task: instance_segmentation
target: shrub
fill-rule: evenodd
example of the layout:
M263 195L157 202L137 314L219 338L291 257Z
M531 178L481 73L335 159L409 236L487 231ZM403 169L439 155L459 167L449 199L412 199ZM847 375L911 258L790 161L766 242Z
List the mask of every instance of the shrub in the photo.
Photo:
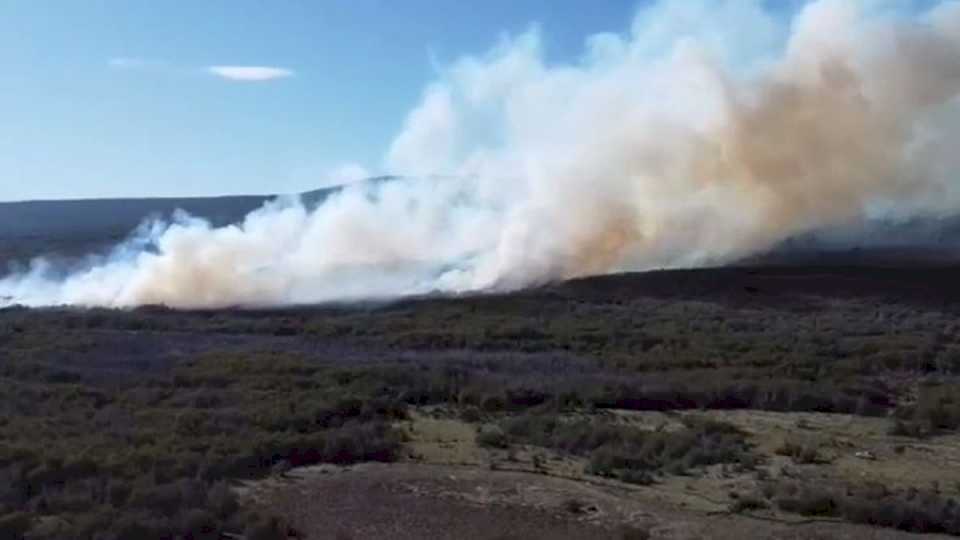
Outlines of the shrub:
M791 495L778 495L776 501L778 508L784 511L805 515L820 516L831 516L836 514L837 510L837 504L835 498L828 492L822 490L804 487L800 489L795 493Z
M762 510L768 508L768 503L760 496L752 494L747 494L745 495L739 495L736 499L730 506L730 511L734 513L738 513L757 510Z
M239 504L234 493L224 481L220 481L213 484L208 491L205 505L218 519L225 520L237 512L239 508Z
M288 536L288 527L279 519L275 517L266 517L257 515L250 518L250 523L244 531L244 540L287 540Z
M502 449L508 448L509 444L506 434L498 427L482 429L477 435L476 440L479 445L483 447Z
M140 513L127 512L119 517L110 527L106 537L110 540L163 540L168 539L174 535L172 528L166 519L153 517Z
M589 457L588 472L603 476L616 477L626 481L643 484L651 482L650 472L664 470L672 474L681 474L692 468L720 463L734 463L740 461L748 451L744 435L729 424L686 418L686 429L674 432L652 432L604 421L568 421L556 415L524 415L504 421L504 430L509 440Z
M823 463L826 459L819 453L819 447L814 441L799 441L788 438L784 440L782 444L774 450L776 454L789 457L797 464L814 464Z
M473 405L462 408L460 412L460 418L464 421L470 423L477 423L483 421L483 414L480 409Z
M899 529L912 532L960 534L960 516L957 502L953 499L945 498L933 492L921 492L914 490L891 494L884 487L867 485L857 490L849 490L846 494L812 485L802 485L791 483L782 483L774 487L776 504L781 510L806 515L840 517L852 522Z
M645 486L655 484L655 477L650 473L646 471L632 470L627 470L620 473L619 478L621 481L632 484Z
M920 387L916 403L898 408L890 432L893 435L916 437L924 437L943 431L960 429L960 384L928 384Z

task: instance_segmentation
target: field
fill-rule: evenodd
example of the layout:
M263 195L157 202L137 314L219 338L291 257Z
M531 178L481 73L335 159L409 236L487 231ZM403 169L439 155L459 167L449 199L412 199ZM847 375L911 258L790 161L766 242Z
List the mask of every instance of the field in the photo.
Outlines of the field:
M712 269L629 274L574 281L511 294L415 299L388 303L279 309L181 312L153 306L130 311L8 308L0 314L0 538L442 538L899 538L922 534L960 535L960 336L958 268L938 265L872 268L833 265Z

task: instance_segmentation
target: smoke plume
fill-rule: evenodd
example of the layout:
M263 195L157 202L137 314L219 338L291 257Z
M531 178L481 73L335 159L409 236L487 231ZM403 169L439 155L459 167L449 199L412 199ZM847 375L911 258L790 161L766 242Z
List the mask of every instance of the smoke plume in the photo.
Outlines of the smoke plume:
M942 2L920 13L904 0L818 0L789 13L769 10L761 0L681 0L661 2L638 12L628 32L591 35L577 63L550 63L539 29L505 38L486 54L453 62L427 90L387 152L385 166L403 177L389 182L350 185L312 208L291 200L274 201L234 226L215 228L199 219L181 215L171 223L149 223L106 258L66 276L54 275L40 260L27 272L0 279L0 295L30 305L67 304L125 307L153 303L185 308L280 304L522 287L553 280L614 271L721 263L763 250L792 235L854 223L876 215L926 216L958 211L960 153L952 148L960 133L960 2Z

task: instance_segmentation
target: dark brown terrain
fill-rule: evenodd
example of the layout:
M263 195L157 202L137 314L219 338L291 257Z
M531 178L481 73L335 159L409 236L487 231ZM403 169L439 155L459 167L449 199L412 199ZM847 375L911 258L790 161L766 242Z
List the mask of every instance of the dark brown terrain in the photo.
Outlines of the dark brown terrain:
M729 268L628 274L578 280L510 294L413 299L381 304L184 312L155 307L129 311L11 308L0 311L0 477L0 538L375 538L897 538L917 534L960 534L960 437L960 334L957 268L941 265L866 267L832 265Z

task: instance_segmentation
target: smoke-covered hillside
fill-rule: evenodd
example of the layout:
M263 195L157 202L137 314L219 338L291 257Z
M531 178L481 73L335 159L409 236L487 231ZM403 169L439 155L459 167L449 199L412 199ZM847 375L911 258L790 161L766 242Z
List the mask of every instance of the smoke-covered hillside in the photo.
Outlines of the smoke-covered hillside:
M163 231L172 223L199 224L211 230L245 231L250 217L290 205L307 213L321 206L333 195L343 191L345 187L332 187L304 193L295 198L271 196L244 196L197 198L116 199L14 202L0 204L0 265L21 273L32 266L49 275L61 275L100 264L126 249L156 249L140 244L156 233L155 222ZM770 248L725 263L734 266L901 267L957 265L960 261L960 215L942 217L924 217L896 220L885 219L867 220L856 225L828 228L790 237ZM353 190L364 194L368 200L376 200L390 184L405 186L410 180L397 177L376 177L355 184ZM444 178L443 182L456 185L464 179Z
M236 227L183 216L144 229L103 257L67 273L51 274L44 265L0 278L0 295L28 305L65 304L118 307L159 304L183 308L288 304L484 290L513 290L571 278L628 271L730 264L812 236L826 245L855 247L847 232L871 246L900 245L893 255L946 244L956 227L941 217L960 213L955 142L960 131L960 3L939 1L903 10L902 3L817 0L784 12L765 2L656 2L642 7L624 32L590 35L579 58L560 64L551 61L538 29L503 39L485 55L465 57L441 68L385 153L384 168L403 175L403 180L346 189L316 205L274 203L253 211ZM909 240L928 225L941 240Z
M178 209L209 219L214 223L222 226L237 221L267 201L264 196L163 199L131 199L15 202L0 203L0 260L22 260L42 255L77 256L103 250L131 233L141 222L152 217L167 219Z
M12 202L0 202L0 271L9 265L25 266L35 257L44 257L54 262L77 263L85 256L103 254L130 236L141 226L153 220L167 222L180 213L203 219L215 227L222 227L241 222L249 214L279 196L275 195L250 195L244 196L116 199L45 200ZM308 206L315 206L341 187L329 187L300 194L299 198ZM382 177L366 180L373 183L388 179Z
M216 229L241 224L247 216L278 197L274 195L175 198L53 200L0 203L0 267L27 267L34 258L42 258L59 271L83 265L84 258L103 256L150 221L168 222L180 213L204 220ZM871 220L853 226L825 229L791 237L766 250L729 262L735 266L803 265L830 266L900 266L956 264L960 260L960 215L898 220ZM306 208L314 208L343 187L330 187L300 194L299 199ZM403 179L396 177L376 177L357 183L366 186L376 186ZM463 181L448 177L447 182Z

